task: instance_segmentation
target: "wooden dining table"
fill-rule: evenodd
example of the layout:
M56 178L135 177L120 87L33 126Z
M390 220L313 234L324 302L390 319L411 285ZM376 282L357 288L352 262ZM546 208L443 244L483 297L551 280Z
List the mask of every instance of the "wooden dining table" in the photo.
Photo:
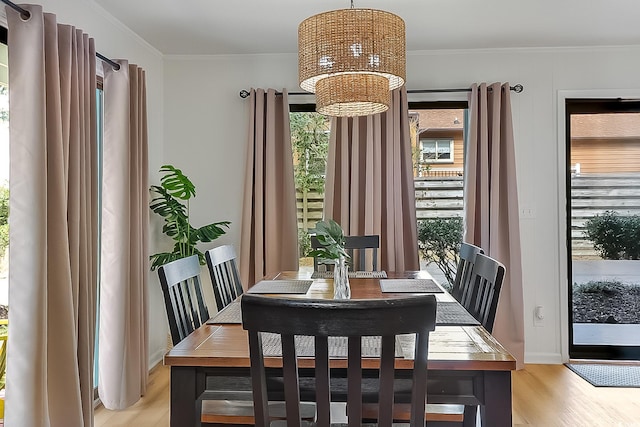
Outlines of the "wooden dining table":
M427 403L480 405L483 425L499 427L512 425L511 371L516 369L516 359L481 325L438 325L430 335L428 369ZM247 386L246 391L238 393L239 398L251 399L249 377L250 362L247 334L240 324L215 324L213 320L203 325L171 349L164 357L164 364L171 366L171 402L170 425L174 427L195 425L195 401L205 389L214 392L219 384L235 386L234 379ZM351 299L386 299L408 296L412 293L394 293L382 292L379 278L350 278ZM328 299L333 297L333 279L313 279L311 286L305 294L287 294L286 298ZM432 279L427 271L409 272L386 272L388 279ZM311 272L307 271L280 272L267 280L302 280L311 278ZM397 374L407 372L414 367L411 358L397 357L395 365ZM364 358L362 365L364 370L376 370L379 366L379 358ZM276 371L283 365L280 357L270 357L265 360L265 366ZM442 290L434 294L439 303L450 303L455 301L451 295ZM314 368L313 357L299 358L299 368ZM331 361L331 367L337 369L346 368L346 359L337 358Z

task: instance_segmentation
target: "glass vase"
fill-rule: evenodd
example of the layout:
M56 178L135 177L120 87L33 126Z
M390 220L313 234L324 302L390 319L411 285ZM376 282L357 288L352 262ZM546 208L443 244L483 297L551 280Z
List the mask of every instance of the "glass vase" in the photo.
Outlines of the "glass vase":
M350 299L351 294L350 289L348 274L348 264L343 256L336 261L334 269L334 299Z

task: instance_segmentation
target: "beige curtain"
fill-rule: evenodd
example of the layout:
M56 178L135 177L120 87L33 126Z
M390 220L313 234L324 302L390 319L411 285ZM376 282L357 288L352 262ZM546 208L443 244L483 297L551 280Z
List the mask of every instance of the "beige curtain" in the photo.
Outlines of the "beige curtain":
M148 377L148 337L147 274L149 270L147 232L149 220L146 99L145 72L140 68L125 61L118 61L121 66L117 71L105 63L104 90L104 138L103 161L101 257L99 359L99 397L107 409L123 409L135 403L145 391Z
M524 328L522 275L518 200L513 131L509 83L495 83L488 87L485 83L472 86L469 104L469 127L464 177L465 240L481 247L491 256L504 264L506 271L498 306L493 334L517 359L519 369L524 366Z
M251 287L264 276L284 270L298 270L298 259L296 201L289 119L289 109L286 90L280 95L273 89L252 89L250 97L249 128L249 139L246 164L240 258L241 279L245 288Z
M94 346L97 239L96 61L94 41L73 26L57 24L55 15L43 13L41 6L23 5L32 15L26 22L12 9L6 8L9 31L10 161L10 212L9 298L11 302L5 416L5 426L91 426L93 422L93 350Z
M391 271L420 270L417 243L417 230L411 144L409 132L408 105L405 87L392 91L392 105L387 112L375 115L350 118L345 117L332 119L332 124L327 167L324 214L325 219L333 219L341 225L347 235L380 234L380 269Z

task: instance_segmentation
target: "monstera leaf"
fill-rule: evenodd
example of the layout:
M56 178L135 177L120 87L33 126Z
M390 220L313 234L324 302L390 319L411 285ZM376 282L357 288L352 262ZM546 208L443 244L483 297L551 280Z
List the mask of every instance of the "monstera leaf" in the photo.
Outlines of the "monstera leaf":
M161 186L172 196L181 200L188 200L196 195L195 190L195 186L186 175L183 174L181 170L169 165L165 165L161 167L160 172L165 172L165 175L161 179Z
M215 222L198 228L191 226L189 218L189 200L196 195L195 186L181 170L169 165L163 165L160 170L163 174L160 186L155 185L150 187L151 192L155 194L150 203L150 209L164 219L163 233L172 238L175 242L172 252L162 252L150 256L152 270L169 262L185 257L197 254L201 265L205 264L204 254L195 246L200 242L210 242L225 234L231 222L227 221Z
M309 253L309 256L318 257L321 262L325 263L340 259L341 257L350 258L344 248L345 240L343 231L340 225L333 220L328 220L326 221L321 221L316 224L316 237L322 247L314 250Z

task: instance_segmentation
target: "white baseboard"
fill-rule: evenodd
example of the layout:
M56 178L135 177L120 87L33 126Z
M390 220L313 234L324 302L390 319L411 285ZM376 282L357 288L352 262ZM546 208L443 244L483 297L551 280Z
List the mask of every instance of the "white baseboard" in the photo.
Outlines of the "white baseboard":
M563 362L562 357L560 353L548 353L534 352L530 352L525 354L525 364L562 364Z
M162 363L164 355L165 354L167 350L165 348L161 348L156 351L150 355L149 360L149 369L151 369L157 365L158 363Z

